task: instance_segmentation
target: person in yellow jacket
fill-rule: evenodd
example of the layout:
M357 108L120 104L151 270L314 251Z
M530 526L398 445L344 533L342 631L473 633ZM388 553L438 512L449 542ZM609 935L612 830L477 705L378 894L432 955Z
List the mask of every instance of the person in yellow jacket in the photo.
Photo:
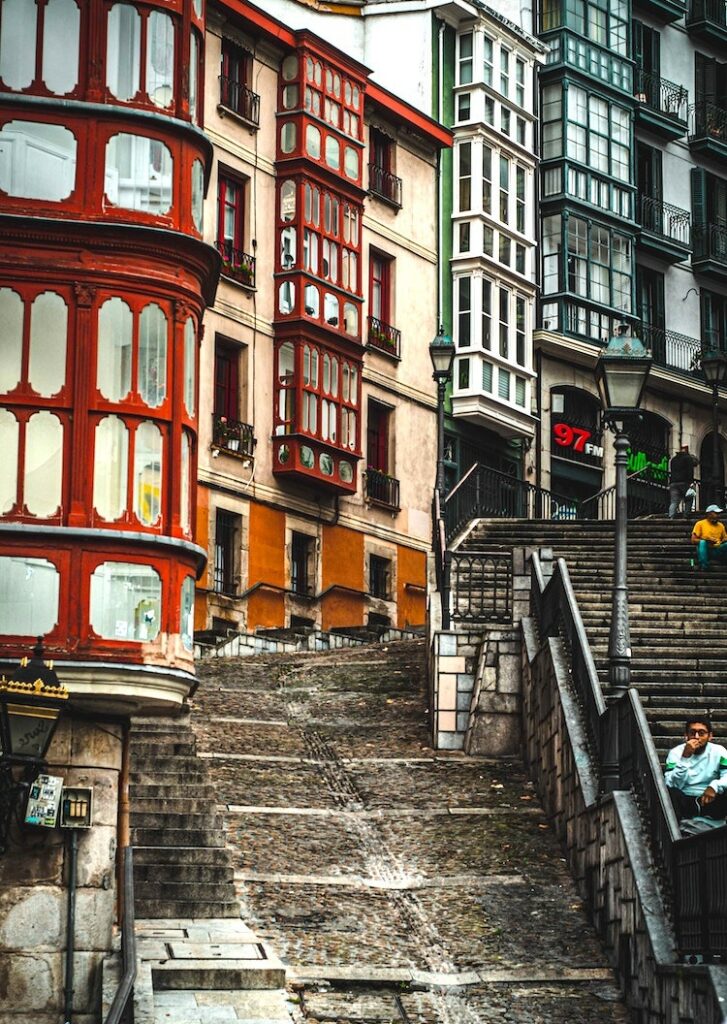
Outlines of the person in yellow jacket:
M697 546L698 565L701 570L709 570L711 561L727 561L727 531L723 523L719 520L719 516L723 510L714 503L706 508L706 518L700 520L694 525L692 535L692 543Z

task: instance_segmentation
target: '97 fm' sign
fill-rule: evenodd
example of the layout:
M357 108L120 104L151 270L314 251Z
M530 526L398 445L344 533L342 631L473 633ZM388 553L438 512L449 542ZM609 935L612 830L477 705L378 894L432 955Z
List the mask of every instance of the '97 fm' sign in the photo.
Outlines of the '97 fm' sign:
M571 448L573 451L596 457L603 457L603 447L591 442L592 431L560 422L553 424L553 435L555 443L560 446Z

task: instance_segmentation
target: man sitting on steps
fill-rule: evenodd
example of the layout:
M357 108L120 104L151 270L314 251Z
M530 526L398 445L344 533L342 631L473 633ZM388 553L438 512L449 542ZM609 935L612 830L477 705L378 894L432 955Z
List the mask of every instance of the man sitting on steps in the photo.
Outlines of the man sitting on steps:
M694 716L687 720L685 728L685 743L674 747L667 756L665 780L672 803L679 819L698 817L720 819L727 817L727 750L724 746L713 743L713 726L708 716Z
M692 535L692 543L697 546L697 551L699 568L704 571L709 570L711 561L722 561L727 560L727 532L719 517L722 510L717 504L707 506L706 513L706 518L700 520L694 525Z

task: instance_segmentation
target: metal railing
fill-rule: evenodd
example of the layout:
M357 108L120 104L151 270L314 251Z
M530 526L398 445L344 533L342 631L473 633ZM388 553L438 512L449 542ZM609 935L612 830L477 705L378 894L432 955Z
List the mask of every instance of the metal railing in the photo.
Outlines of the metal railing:
M695 224L692 231L693 245L693 260L702 259L711 259L723 264L727 264L727 228L714 224Z
M637 327L635 332L651 352L655 364L662 366L679 370L692 376L702 377L701 372L698 368L697 363L702 350L702 344L700 340L658 327L640 323Z
M629 519L634 519L651 514L665 513L669 506L669 487L649 478L653 470L646 468L628 475L627 504L627 514ZM604 520L608 521L615 519L616 503L615 484L576 504L578 513L574 518Z
M674 241L686 248L691 248L691 216L689 211L679 208L652 197L643 195L638 198L638 218L642 229Z
M678 122L682 122L686 127L688 92L686 88L652 73L636 68L634 82L634 93L636 100L652 110Z
M689 134L689 141L712 140L722 143L727 143L727 110L707 101L698 101L689 108L690 121Z
M369 468L365 473L365 496L370 500L393 509L400 509L400 500L399 496L400 486L398 479L376 469Z
M224 75L219 75L220 87L220 104L229 109L255 126L259 127L260 117L260 96L254 92L242 83Z
M239 283L251 288L255 286L255 277L256 257L235 248L228 240L217 240L215 245L223 260L222 269L222 275L231 278Z
M727 28L727 9L723 0L691 0L686 17L686 24L690 25L696 22L705 21L719 28Z
M368 327L367 342L369 347L374 348L396 358L400 358L400 351L401 331L373 316L368 317Z
M399 209L402 205L402 179L373 163L369 165L369 191L382 198Z
M124 849L123 878L123 911L121 943L123 971L122 977L106 1018L103 1024L118 1024L131 1018L127 1016L133 1005L134 984L137 972L134 902L133 861L133 849L127 845Z
M213 414L212 446L246 458L252 458L257 441L254 436L254 427L249 424Z
M508 622L512 621L512 555L498 552L474 551L447 551L445 555L445 571L449 576L449 585L454 597L452 619L465 623Z

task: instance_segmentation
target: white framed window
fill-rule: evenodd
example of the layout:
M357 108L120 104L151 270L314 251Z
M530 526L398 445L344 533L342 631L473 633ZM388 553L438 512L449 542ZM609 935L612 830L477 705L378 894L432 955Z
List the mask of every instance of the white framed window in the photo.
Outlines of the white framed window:
M458 84L461 85L471 84L473 80L473 34L471 31L458 36Z

